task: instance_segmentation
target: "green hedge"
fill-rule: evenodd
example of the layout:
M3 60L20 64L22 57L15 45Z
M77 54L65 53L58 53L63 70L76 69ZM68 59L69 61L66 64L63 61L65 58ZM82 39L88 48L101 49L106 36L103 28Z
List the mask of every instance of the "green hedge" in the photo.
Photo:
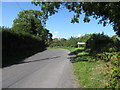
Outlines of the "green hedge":
M25 57L24 58L27 56L31 55L33 52L34 51L36 50L41 51L45 49L46 47L44 40L42 40L38 37L33 35L31 35L27 33L22 32L18 32L11 30L2 30L2 57L3 55L2 60L3 66L6 64L10 63L19 59L16 59L18 58L22 56L20 55L27 54L23 56ZM16 57L17 58L14 60L11 59L15 58ZM19 58L21 59L23 58Z

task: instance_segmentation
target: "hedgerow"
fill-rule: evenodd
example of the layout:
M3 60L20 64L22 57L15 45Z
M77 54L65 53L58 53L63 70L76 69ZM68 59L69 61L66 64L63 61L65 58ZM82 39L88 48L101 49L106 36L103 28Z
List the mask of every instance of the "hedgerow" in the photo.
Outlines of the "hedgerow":
M33 49L38 49L42 51L43 50L47 47L46 46L44 40L43 40L40 38L36 36L23 32L19 31L7 30L2 30L2 57L3 55L2 62L4 67L4 64L9 63L14 61L16 60L12 60L8 57L14 56L12 57L18 57L15 55L18 55L25 52L35 50Z
M105 88L120 88L120 65L119 67L120 63L120 52L105 52L101 54L99 54L97 55L100 60L108 61L107 62L105 68L106 66L105 70L106 68L105 72L106 80L107 81L105 85Z

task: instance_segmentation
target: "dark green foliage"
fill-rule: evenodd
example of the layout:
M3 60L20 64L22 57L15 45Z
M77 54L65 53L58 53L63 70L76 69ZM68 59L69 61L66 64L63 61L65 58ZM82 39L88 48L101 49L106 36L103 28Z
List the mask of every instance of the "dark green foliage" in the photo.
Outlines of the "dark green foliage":
M90 53L93 54L101 53L102 52L109 51L109 48L112 47L113 42L110 37L107 36L102 33L103 34L98 33L100 34L93 34L89 40L88 38L88 41L86 43L86 48L89 49L90 49Z
M120 50L120 37L119 37L116 35L112 36L111 38L113 42L112 45L114 47L111 48L111 52L114 51L119 52Z
M12 48L17 49L32 48L37 47L42 45L43 47L44 45L44 41L41 40L40 38L33 35L31 35L27 33L20 32L8 31L7 32L6 30L2 32L3 38L2 36L3 42L3 49L9 49L7 50L12 49L14 49ZM43 43L43 46L42 44Z
M40 34L40 32L43 28L43 22L45 22L43 18L43 12L42 12L35 10L25 10L21 12L19 12L18 17L19 18L17 18L13 21L13 25L12 29L16 31L24 31L31 34L38 35Z
M26 52L31 51L37 49L41 51L45 49L46 48L45 41L38 37L33 35L27 34L29 33L19 32L21 31L17 32L10 30L2 30L2 52L3 60L2 58L3 62L3 66L8 63L12 63L12 62L17 60L15 59L11 60L11 57L15 57L19 58L15 55L19 55Z

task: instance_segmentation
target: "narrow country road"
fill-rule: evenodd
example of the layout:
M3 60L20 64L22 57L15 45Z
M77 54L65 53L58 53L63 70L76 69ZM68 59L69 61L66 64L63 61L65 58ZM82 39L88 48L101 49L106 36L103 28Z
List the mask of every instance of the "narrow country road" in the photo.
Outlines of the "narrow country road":
M69 55L67 54L71 53L67 50L63 49L49 49L42 52L36 54L16 64L2 69L2 88L74 88L76 87L74 77L72 74L72 66L69 59Z

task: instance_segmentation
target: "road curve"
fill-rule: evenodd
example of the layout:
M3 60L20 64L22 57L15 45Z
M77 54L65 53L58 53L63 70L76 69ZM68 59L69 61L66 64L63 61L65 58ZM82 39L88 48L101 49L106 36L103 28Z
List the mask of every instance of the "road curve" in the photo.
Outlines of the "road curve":
M67 50L63 49L49 49L42 52L36 54L16 64L2 69L2 88L75 88L76 86L73 74L72 73L72 66L69 59L69 55L67 54L71 53Z

